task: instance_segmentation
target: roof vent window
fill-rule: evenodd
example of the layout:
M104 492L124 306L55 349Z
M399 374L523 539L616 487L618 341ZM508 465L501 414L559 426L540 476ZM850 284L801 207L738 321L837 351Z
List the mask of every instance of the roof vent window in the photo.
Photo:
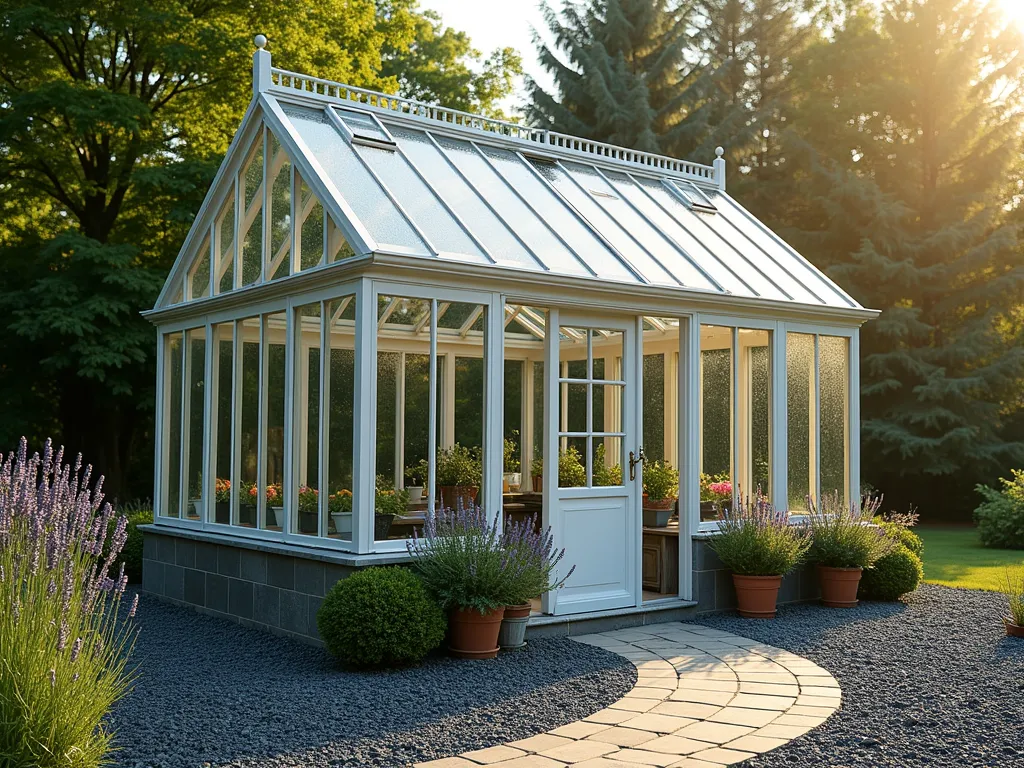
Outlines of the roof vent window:
M332 112L336 116L347 137L351 142L369 145L380 148L395 149L396 143L394 139L384 126L372 114L345 108L331 107Z
M689 209L695 212L713 214L717 213L717 208L707 194L692 182L674 180L669 183L671 187L682 199Z

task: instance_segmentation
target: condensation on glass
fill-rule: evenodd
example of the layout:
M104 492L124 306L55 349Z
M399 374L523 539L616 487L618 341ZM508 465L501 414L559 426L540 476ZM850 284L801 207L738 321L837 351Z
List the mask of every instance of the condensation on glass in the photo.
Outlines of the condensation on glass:
M789 332L787 336L786 350L787 362L788 498L790 511L807 511L807 497L816 495L816 488L812 486L815 447L814 416L815 408L814 401L816 388L815 377L815 337L810 334Z

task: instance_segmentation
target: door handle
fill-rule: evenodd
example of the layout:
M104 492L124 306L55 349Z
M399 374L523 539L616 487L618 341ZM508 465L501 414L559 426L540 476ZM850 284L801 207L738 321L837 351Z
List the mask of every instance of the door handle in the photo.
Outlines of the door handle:
M633 451L630 451L629 456L629 473L631 481L635 480L635 468L636 464L645 462L646 458L642 446L640 446L638 455L635 455Z

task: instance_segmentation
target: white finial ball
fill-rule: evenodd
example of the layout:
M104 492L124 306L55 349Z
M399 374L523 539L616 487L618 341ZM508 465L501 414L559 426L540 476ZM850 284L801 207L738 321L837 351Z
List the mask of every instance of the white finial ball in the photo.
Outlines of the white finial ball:
M261 34L257 34L254 38L254 42L255 46L259 49L264 49L267 43L267 39L265 35Z
M724 148L720 146L715 149L715 153L717 157L722 157L724 154Z

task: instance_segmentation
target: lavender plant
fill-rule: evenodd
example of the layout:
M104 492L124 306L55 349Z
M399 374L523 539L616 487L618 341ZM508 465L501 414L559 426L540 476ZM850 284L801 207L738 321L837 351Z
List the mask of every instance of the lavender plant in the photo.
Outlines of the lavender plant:
M436 597L443 608L472 609L484 614L507 605L511 581L505 566L506 557L497 520L490 524L481 508L471 505L457 510L442 509L427 517L422 535L416 534L407 543L407 549L413 559L414 568L418 571L429 591Z
M710 539L709 544L726 566L737 574L748 576L783 576L804 560L811 544L809 533L805 527L790 525L788 512L776 510L759 488L753 499L741 500L736 510L722 512L718 532Z
M125 615L120 612L127 579L123 565L115 575L111 571L125 543L127 519L116 515L109 504L102 504L102 477L91 489L92 471L77 459L73 467L63 463L63 449L55 451L48 440L42 456L29 457L24 437L17 452L0 463L0 752L7 764L48 768L89 768L105 763L113 735L102 721L111 707L128 689L133 674L126 665L135 637L133 617L137 606L137 595Z
M899 543L887 536L883 530L872 522L881 505L881 498L869 498L860 506L855 504L845 505L837 491L823 496L817 504L812 497L808 499L808 519L812 534L811 559L820 565L838 568L870 568L881 558L894 550Z
M505 554L503 568L509 581L506 605L522 605L548 591L561 588L575 570L575 565L571 566L565 576L558 578L555 567L564 559L565 549L555 550L553 538L550 527L539 531L536 527L536 517L532 516L520 522L509 521L501 538L501 546Z

